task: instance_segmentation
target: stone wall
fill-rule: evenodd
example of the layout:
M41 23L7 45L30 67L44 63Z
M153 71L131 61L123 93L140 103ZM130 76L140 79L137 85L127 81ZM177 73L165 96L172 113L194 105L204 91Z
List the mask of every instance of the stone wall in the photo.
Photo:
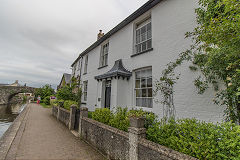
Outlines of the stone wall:
M129 148L128 137L128 133L117 129L99 122L93 120L86 117L83 117L81 124L82 128L82 135L81 133L82 138L86 140L88 142L95 147L105 155L107 155L109 159L128 159L129 155L128 154Z
M82 139L84 140L100 151L102 153L107 156L108 159L131 160L144 160L148 159L155 160L196 160L196 158L178 152L145 139L146 135L146 130L144 127L144 120L146 120L142 118L130 117L130 126L128 129L128 133L88 118L88 109L81 107L80 110L79 128L78 132ZM70 123L74 123L76 106L71 106L70 111L64 109L59 107L53 107L52 113L57 119L65 124L70 130L73 128Z
M70 111L67 110L61 107L57 107L53 106L52 108L52 112L53 116L54 116L60 121L66 125L67 127L69 126L70 118Z
M58 111L58 107L54 106L52 108L52 114L56 117L57 117Z

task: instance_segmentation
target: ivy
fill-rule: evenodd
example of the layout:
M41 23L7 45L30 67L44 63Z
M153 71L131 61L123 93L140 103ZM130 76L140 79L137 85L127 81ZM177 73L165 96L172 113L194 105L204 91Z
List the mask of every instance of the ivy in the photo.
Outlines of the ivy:
M217 92L214 102L217 104L226 106L225 113L226 120L231 120L236 123L240 123L240 86L240 20L240 5L239 0L199 0L199 8L195 9L198 26L191 32L186 33L186 38L192 38L193 42L190 49L181 53L177 59L173 62L168 63L165 70L163 70L162 75L159 80L156 81L155 97L159 91L163 99L160 101L163 105L163 116L168 119L175 117L175 110L173 94L174 93L173 86L179 78L179 75L175 75L174 70L186 60L191 60L194 65L198 66L202 76L199 76L194 82L199 94L203 94L206 89L207 89L211 83ZM225 88L220 90L219 91L218 82L224 82ZM193 71L196 68L190 67Z

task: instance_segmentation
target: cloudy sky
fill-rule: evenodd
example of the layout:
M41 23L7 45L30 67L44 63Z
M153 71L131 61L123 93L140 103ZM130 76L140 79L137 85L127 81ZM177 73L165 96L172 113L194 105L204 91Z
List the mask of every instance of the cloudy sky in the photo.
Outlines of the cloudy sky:
M13 83L15 80L19 80L21 84L28 83L26 85L38 87L47 84L55 86L59 83L63 72L70 73L70 66L80 53L94 42L99 29L102 29L105 34L110 30L147 1L148 0L96 0L92 1L88 0L1 0L0 11L0 83Z

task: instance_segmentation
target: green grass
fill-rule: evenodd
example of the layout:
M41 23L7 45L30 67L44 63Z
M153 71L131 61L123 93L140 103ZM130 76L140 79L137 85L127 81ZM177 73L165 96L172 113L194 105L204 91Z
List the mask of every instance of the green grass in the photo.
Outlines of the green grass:
M44 104L46 103L40 103L41 106L45 108L51 108L51 106L49 105Z

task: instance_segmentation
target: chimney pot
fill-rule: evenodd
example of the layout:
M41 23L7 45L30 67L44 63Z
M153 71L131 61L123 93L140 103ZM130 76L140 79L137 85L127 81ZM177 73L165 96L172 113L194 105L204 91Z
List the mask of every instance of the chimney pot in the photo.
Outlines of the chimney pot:
M104 36L104 33L102 33L102 30L99 30L99 32L97 36L97 40L101 39L100 38Z

